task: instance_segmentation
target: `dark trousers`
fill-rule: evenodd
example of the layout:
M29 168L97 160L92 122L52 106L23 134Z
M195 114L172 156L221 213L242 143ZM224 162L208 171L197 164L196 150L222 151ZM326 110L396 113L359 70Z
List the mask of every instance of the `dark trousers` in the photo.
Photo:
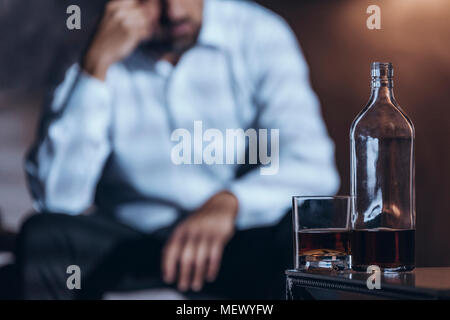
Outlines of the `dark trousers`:
M161 251L175 225L149 234L142 233L109 218L98 214L82 216L74 216L55 214L35 214L25 222L18 237L16 253L17 267L23 299L100 299L105 292L113 292L151 288L168 287L161 280ZM237 231L224 250L221 268L216 281L206 284L200 293L186 292L188 298L273 299L283 299L285 295L284 270L291 267L293 259L291 221L288 213L277 225L273 226ZM67 273L67 268L72 265L79 266L81 273L81 289L68 289L67 280L73 273Z

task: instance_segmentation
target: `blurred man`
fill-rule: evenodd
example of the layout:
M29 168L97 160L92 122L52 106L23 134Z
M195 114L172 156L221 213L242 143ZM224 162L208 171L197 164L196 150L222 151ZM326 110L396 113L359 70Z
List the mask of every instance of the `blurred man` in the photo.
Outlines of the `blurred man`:
M253 3L219 0L121 0L110 2L82 63L71 68L45 110L38 139L29 156L26 169L38 213L25 222L19 237L17 257L26 298L100 298L104 292L142 287L161 286L161 281L189 294L196 290L212 296L238 298L279 298L284 296L283 270L291 266L292 254L290 218L286 213L290 205L290 196L298 194L333 194L338 188L338 178L334 165L333 147L321 118L318 101L309 84L307 67L292 32L280 17ZM200 121L204 130L212 128L224 133L229 129L279 129L279 170L273 175L262 175L260 170L245 170L234 164L175 164L172 160L174 130L181 128L193 133L195 121ZM68 290L66 269L73 264L81 269L81 289ZM85 214L95 204L94 214Z

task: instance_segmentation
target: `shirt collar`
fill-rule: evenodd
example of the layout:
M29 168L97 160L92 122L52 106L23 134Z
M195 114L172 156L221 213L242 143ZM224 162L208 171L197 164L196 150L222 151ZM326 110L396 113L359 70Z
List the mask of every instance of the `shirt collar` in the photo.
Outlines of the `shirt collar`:
M199 36L197 42L200 45L216 47L223 47L226 43L226 36L224 27L220 20L221 17L220 12L219 4L217 0L204 0L203 14L203 18L202 25Z

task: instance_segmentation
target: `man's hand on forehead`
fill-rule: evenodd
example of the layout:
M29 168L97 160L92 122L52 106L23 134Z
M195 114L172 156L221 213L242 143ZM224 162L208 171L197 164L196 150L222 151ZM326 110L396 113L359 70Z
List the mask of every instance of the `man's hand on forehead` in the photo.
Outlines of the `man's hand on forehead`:
M110 0L106 5L106 9L110 8L110 10L121 9L134 8L144 10L148 10L148 13L160 14L162 4L161 0Z
M99 79L104 81L109 66L127 57L138 45L142 41L151 38L157 26L161 9L159 1L155 0L114 0L107 4L101 21L94 38L84 59L83 67L86 72Z

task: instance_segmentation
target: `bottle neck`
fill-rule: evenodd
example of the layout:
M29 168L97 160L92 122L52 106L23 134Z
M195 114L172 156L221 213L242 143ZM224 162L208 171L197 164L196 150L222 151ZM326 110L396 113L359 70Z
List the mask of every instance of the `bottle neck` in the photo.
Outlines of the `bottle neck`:
M393 89L393 83L392 79L381 80L379 79L372 79L371 90L371 102L382 101L389 103L389 102L395 104L395 101Z
M374 77L373 75L371 82L371 86L372 90L379 88L386 88L393 89L394 86L393 79L392 77L388 77L384 76L385 77L376 76Z
M393 68L391 63L379 63L377 62L372 64L371 77L371 98L370 100L371 104L376 102L389 103L396 104L393 92Z

